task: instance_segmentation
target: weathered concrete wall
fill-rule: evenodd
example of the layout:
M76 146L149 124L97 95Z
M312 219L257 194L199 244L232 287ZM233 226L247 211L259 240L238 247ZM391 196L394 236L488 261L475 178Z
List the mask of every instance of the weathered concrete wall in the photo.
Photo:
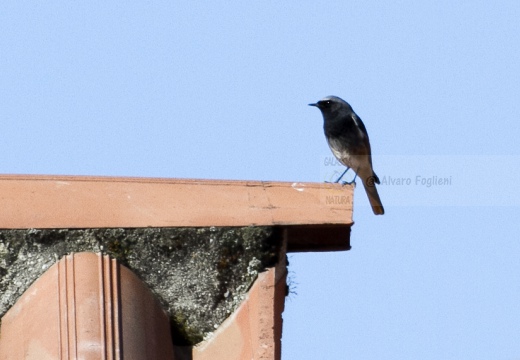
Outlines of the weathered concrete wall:
M0 230L0 316L6 312L35 279L67 253L89 251L107 254L116 259L136 273L151 289L170 316L174 338L179 340L179 345L195 344L221 324L237 307L260 271L277 262L280 238L273 227L258 227L212 228L131 228L104 229Z

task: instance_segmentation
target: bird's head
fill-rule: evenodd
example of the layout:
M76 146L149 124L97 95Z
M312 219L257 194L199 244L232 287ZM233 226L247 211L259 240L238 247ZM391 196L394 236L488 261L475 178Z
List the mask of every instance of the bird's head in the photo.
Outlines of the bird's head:
M320 109L322 113L325 120L330 117L343 113L346 115L353 111L351 107L347 102L340 98L336 96L328 96L315 103L308 104L310 106L314 106Z

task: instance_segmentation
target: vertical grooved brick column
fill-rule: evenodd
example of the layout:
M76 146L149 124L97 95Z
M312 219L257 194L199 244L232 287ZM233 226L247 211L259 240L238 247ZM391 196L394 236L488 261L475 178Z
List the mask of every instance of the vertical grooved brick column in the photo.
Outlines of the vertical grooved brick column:
M121 326L119 314L119 280L117 263L106 256L102 257L98 255L96 258L82 254L72 254L65 257L57 266L59 309L60 316L59 325L60 359L78 358L78 354L85 352L84 347L88 348L87 352L92 352L104 359L110 360L118 358L121 352L119 332ZM95 316L98 312L98 324Z
M253 360L281 360L282 315L286 293L286 278L287 274L285 256L285 245L280 254L280 260L278 264L264 272L260 273L241 305L218 329L211 338L195 346L193 350L193 360L240 360L244 359Z
M3 317L0 336L0 359L80 359L93 360L104 359L108 360L125 358L130 359L174 359L168 318L146 285L129 270L108 257L90 253L80 253L66 256L46 272L29 288Z

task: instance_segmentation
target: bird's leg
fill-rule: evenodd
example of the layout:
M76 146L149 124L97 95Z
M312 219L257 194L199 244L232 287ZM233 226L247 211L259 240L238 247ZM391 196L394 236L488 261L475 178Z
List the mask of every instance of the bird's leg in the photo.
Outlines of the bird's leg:
M343 180L342 185L347 185L356 184L357 173L355 173L355 176L353 180L351 181L344 181Z
M347 172L350 168L351 167L347 167L346 169L334 183L339 183L339 182L341 179Z
M356 184L357 172L356 170L355 172L355 176L353 180L349 182L348 181L344 181L343 180L342 185L347 185L347 184L349 185L354 184L354 185Z

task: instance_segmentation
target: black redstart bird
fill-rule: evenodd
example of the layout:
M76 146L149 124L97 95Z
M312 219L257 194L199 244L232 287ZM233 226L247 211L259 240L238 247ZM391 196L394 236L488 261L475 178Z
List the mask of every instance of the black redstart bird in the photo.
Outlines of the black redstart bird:
M380 215L384 214L384 209L380 199L375 185L380 183L379 179L373 170L370 145L367 131L361 119L347 102L340 98L335 96L329 96L317 102L309 105L319 108L322 113L324 120L324 130L327 141L330 148L335 157L347 168L343 174L338 178L337 183L345 174L350 167L355 171L356 175L360 177L375 215Z

